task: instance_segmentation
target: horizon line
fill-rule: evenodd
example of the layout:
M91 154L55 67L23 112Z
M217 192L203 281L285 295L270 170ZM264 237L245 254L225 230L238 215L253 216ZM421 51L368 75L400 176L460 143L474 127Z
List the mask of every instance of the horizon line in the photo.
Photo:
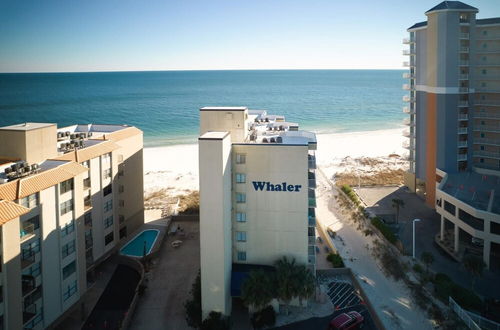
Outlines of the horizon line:
M372 71L377 70L381 71L400 70L408 70L404 68L365 68L361 69L351 68L326 68L322 69L314 68L316 69L300 68L290 68L268 69L260 69L255 69L176 69L168 70L170 69L162 70L111 70L89 71L6 71L0 72L0 74L46 74L69 73L119 73L142 72L184 72L207 71L328 71L339 70L337 71L345 70Z

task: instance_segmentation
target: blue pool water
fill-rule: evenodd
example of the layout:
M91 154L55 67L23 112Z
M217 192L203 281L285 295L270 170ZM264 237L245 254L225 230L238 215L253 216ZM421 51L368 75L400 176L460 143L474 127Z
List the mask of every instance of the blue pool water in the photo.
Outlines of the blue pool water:
M129 242L123 247L121 248L120 253L123 255L138 257L142 257L149 254L156 240L160 230L152 229L150 230L146 230L142 232Z

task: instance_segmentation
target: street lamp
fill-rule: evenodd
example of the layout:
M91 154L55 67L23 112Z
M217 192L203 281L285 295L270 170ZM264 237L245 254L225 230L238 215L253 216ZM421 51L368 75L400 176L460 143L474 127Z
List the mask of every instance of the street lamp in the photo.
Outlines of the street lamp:
M414 219L413 222L413 261L415 258L415 223L421 221L420 219Z

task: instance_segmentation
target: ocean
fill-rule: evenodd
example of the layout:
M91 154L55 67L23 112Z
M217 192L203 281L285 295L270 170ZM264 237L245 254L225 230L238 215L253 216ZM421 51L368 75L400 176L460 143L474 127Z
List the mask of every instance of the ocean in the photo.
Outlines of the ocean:
M63 126L79 123L102 123L134 125L144 131L145 146L153 146L189 143L195 143L199 126L198 113L201 106L247 106L251 109L265 109L270 113L285 115L288 121L299 123L301 128L322 133L332 133L388 129L400 127L404 115L402 111L404 91L400 88L404 82L402 76L403 70L241 70L237 71L167 71L133 72L67 73L0 74L0 126L26 122L53 122Z

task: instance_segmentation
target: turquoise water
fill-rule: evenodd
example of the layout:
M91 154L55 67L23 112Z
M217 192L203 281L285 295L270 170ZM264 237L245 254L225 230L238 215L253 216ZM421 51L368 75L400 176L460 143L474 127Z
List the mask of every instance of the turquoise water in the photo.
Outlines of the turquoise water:
M20 74L0 74L0 126L29 121L55 122L62 126L77 123L124 123L136 126L145 132L145 146L185 143L195 143L199 127L198 110L204 106L248 106L253 109L267 109L269 113L284 114L289 121L298 122L302 128L322 132L344 132L398 128L404 116L402 112L402 70L243 70L239 71L184 71L136 72Z
M153 230L146 230L142 232L138 235L120 250L120 254L129 256L142 257L150 253L153 246L160 231L152 229Z

